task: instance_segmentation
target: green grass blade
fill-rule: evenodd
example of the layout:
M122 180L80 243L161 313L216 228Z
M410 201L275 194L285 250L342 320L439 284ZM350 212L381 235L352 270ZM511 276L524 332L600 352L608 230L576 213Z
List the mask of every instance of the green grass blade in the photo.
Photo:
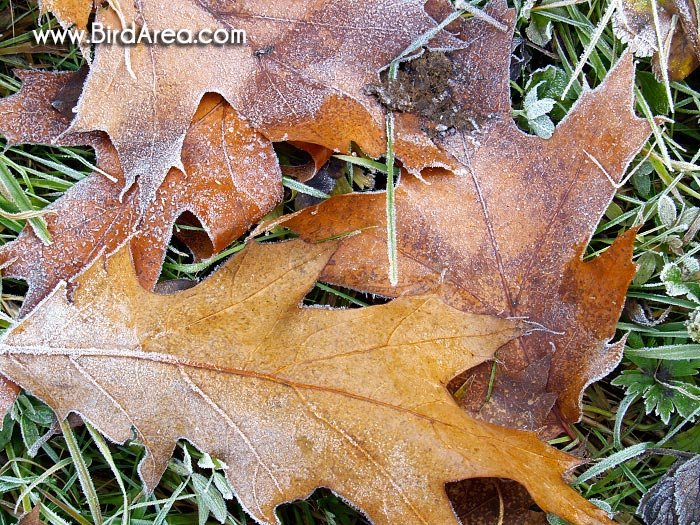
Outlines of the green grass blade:
M616 2L611 2L608 7L602 19L598 24L594 33L591 38L589 43L580 59L576 68L570 77L570 79L563 91L561 99L564 100L572 86L582 71L584 66L595 49L602 34L613 14L616 8L617 4Z
M217 262L241 250L245 247L245 244L241 243L225 250L210 258L198 263L183 264L171 263L164 263L164 267L169 269L187 273L196 273L205 270Z
M109 466L115 477L115 480L121 491L123 496L124 511L122 517L122 525L129 525L129 504L127 492L122 479L118 468L115 463L109 448L100 433L96 431L92 425L88 421L84 421L85 426L90 434L93 441Z
M317 282L315 286L321 290L333 294L354 304L363 307L369 306L368 304L353 297L347 294L333 288L321 282Z
M301 193L309 195L315 197L325 199L329 198L329 195L317 189L302 183L292 178L283 175L282 180L283 186Z
M84 179L87 175L63 164L56 162L30 154L17 148L13 148L9 151L23 156L40 164L59 172L68 177L77 181Z
M621 464L640 455L646 450L655 446L655 444L650 442L642 442L615 453L607 457L580 475L573 484L574 486L579 485L605 471Z
M0 184L6 197L14 203L21 212L28 212L35 211L29 199L15 178L8 169L3 157L0 157ZM51 244L51 237L43 217L32 217L27 220L40 240L46 245Z
M625 349L625 355L628 356L652 358L658 359L673 360L696 359L700 358L700 344L679 344L677 345L664 345L656 347L635 349Z
M654 301L659 303L694 309L699 305L691 301L679 298L662 295L630 291L627 295L628 297L641 299L649 301Z
M386 117L387 151L386 159L387 171L386 197L387 242L389 265L389 280L392 286L398 286L398 262L396 232L396 217L394 197L394 154L393 150L394 128L394 120L393 113L389 111Z
M635 403L639 398L639 394L630 395L628 394L621 401L616 413L613 435L614 446L619 449L622 449L621 440L621 429L622 423L629 407Z
M44 515L44 519L51 525L69 525L69 522L65 520L59 516L49 508L42 504L41 511Z
M366 158L362 157L358 157L350 155L342 155L334 155L333 157L351 164L359 166L365 168L383 173L387 173L387 165L383 163Z
M17 512L19 506L24 498L30 494L35 488L56 472L72 462L72 458L67 458L57 463L56 463L42 474L36 478L28 485L24 489L17 499L17 503L14 510Z
M88 469L67 418L59 422L64 438L77 472L79 481L91 512L92 518L95 525L103 525L103 519L96 490Z
M190 478L188 477L181 483L168 499L164 502L163 506L159 511L154 521L153 520L153 525L162 525L164 522L173 505L179 498L180 493L185 489L189 482Z

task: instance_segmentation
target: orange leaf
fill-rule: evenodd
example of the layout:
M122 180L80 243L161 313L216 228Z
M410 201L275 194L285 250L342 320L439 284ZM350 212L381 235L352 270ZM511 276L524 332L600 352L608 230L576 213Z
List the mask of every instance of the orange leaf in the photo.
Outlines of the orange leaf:
M634 230L627 233L602 255L586 263L581 260L590 235L612 198L624 170L649 135L650 126L632 112L633 65L629 53L623 56L601 87L585 93L548 141L519 132L511 118L508 91L509 35L480 20L463 21L460 36L474 45L454 53L457 91L453 99L474 116L476 127L433 134L433 148L452 158L454 173L425 169L422 174L427 183L404 175L395 193L400 283L392 288L386 270L385 194L357 194L335 197L288 220L285 225L309 240L323 239L360 229L363 233L347 238L322 273L322 280L389 296L422 293L442 287L448 303L464 310L508 317L523 317L543 329L532 336L515 342L498 352L505 368L515 372L551 354L552 361L547 390L559 396L558 407L565 421L575 421L581 417L580 401L584 387L610 372L621 358L622 343L610 345L628 286L635 270L631 257ZM490 4L491 15L512 25L513 14L501 1ZM423 147L406 139L402 147L404 161L410 163L412 148ZM499 406L503 424L523 417ZM487 69L484 74L467 81L476 64ZM488 382L490 369L481 371L481 382ZM532 429L544 424L532 415Z
M86 30L88 20L94 6L94 0L39 0L40 9L42 13L51 12L55 15L62 27L68 28L75 25L77 29Z
M154 488L178 439L183 437L231 466L230 482L245 509L259 522L275 523L275 505L305 496L319 486L329 487L364 510L375 524L404 523L458 524L444 489L445 482L480 476L512 478L525 486L541 508L578 523L611 524L603 512L573 492L561 477L579 461L539 441L536 435L474 420L462 411L443 385L453 374L491 358L498 347L522 332L516 321L465 313L448 306L435 294L400 298L386 305L350 310L301 309L298 305L334 253L337 244L294 241L272 245L251 244L214 275L196 287L170 296L159 296L140 288L126 248L106 260L100 259L80 277L72 303L62 285L0 342L0 371L48 403L62 419L74 410L93 423L111 439L120 442L131 438L134 428L149 452L138 469L148 489Z
M347 152L351 139L372 155L379 156L385 144L381 107L363 92L365 85L378 80L377 70L387 64L422 34L438 25L424 10L422 0L393 4L378 0L343 2L318 1L276 2L261 1L229 6L213 1L172 0L164 10L159 2L148 0L137 3L121 2L118 14L111 7L97 11L97 20L108 30L117 30L134 23L153 31L167 29L233 29L246 32L246 42L238 45L163 46L135 45L127 53L122 45L99 45L70 131L75 132L105 130L118 151L128 187L139 177L143 203L149 203L171 167L182 167L181 143L202 96L209 91L219 93L258 131L271 141L301 141ZM464 45L443 31L434 38L434 46L446 47Z
M696 10L697 3L686 0L672 0L655 3L648 0L635 1L623 0L615 13L614 24L615 33L637 56L649 56L654 55L653 68L657 78L662 82L666 72L670 81L680 81L692 73L700 64L700 36L698 28L698 16ZM662 54L659 49L659 42L666 43L671 38L670 48ZM665 55L666 64L662 64L661 54ZM665 67L667 72L661 71ZM676 23L678 18L680 23Z
M142 213L137 188L124 190L124 178L114 149L103 133L64 135L70 121L51 106L51 102L75 74L17 71L24 84L19 93L0 101L0 111L4 116L0 129L10 142L50 143L55 142L66 145L89 144L96 148L99 168L118 180L114 183L100 173L94 173L67 191L64 197L48 208L56 212L45 217L54 242L45 247L30 229L25 229L17 240L0 249L0 261L6 275L27 279L30 289L21 312L27 313L61 281L69 281L91 264L101 252L110 253L129 241L140 284L151 290L158 277L175 221L185 212L191 212L204 227L210 246L197 249L198 255L205 257L222 250L277 204L282 196L281 175L275 154L270 144L254 131L219 96L211 94L203 98L183 144L185 172L173 168L149 205ZM185 238L193 244L202 238Z

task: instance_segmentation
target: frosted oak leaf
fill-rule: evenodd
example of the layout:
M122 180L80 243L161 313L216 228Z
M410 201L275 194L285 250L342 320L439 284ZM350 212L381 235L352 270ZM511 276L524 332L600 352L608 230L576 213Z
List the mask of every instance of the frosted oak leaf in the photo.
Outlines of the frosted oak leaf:
M509 79L511 35L480 19L461 20L459 35L470 46L447 55L453 63L452 93L453 101L474 123L440 132L435 122L412 113L397 113L395 150L407 170L420 171L428 185L412 177L401 177L395 196L399 283L392 287L382 261L386 260L386 199L384 193L339 195L288 219L284 224L307 240L323 239L358 230L363 233L346 238L322 274L322 280L389 296L420 293L441 288L449 304L466 311L511 317L525 317L547 329L516 340L499 351L499 361L512 375L545 358L552 359L545 390L537 398L537 410L525 415L507 404L489 412L500 423L533 429L544 426L542 403L557 395L557 414L566 422L581 418L581 397L585 386L609 373L620 361L623 343L610 344L635 267L631 260L634 230L620 237L603 255L583 263L582 256L593 231L612 198L627 166L650 134L650 124L633 114L633 64L631 54L624 54L597 90L584 89L578 102L548 140L521 133L511 118ZM514 12L503 1L492 1L486 12L513 28ZM475 375L474 392L490 382L490 364ZM537 385L522 383L522 399L529 399ZM513 375L502 390L514 392ZM480 407L486 399L482 396L474 405Z
M185 133L202 96L207 92L218 92L258 131L273 141L302 141L345 152L353 140L367 152L378 157L385 145L381 107L363 91L364 86L378 79L378 71L425 32L436 27L437 22L426 13L420 0L396 3L381 0L325 1L316 0L272 2L264 0L245 2L174 0L166 6L154 0L146 0L137 3L121 2L117 13L112 7L99 10L96 18L110 30L132 25L158 32L168 28L186 28L193 31L218 28L244 30L248 39L244 45L215 46L139 45L128 48L116 45L97 45L95 58L70 131L105 130L118 151L128 188L139 176L143 204L149 204L170 167L182 168L181 149ZM430 43L436 47L459 47L465 44L442 31Z
M19 92L0 101L0 131L10 144L29 143L94 146L97 157L97 171L77 183L48 208L53 212L45 217L54 243L46 247L29 227L16 240L0 248L0 266L5 274L26 279L30 288L20 312L26 314L51 292L61 280L68 281L83 271L103 252L109 254L129 242L139 281L145 289L151 290L158 279L174 224L183 213L205 231L181 230L175 234L201 259L222 250L274 207L282 198L281 172L271 143L255 131L218 95L208 94L202 100L186 135L182 153L185 170L171 169L152 203L142 211L136 187L123 194L124 176L114 148L104 133L96 132L64 135L71 120L55 109L54 104L64 88L77 77L74 72L17 71L23 85Z
M335 250L336 244L292 242L264 246L253 243L201 285L172 296L159 296L143 290L138 284L126 249L95 264L81 277L72 304L61 287L0 341L0 371L48 403L62 419L75 410L115 441L130 439L134 429L149 452L138 469L147 487L152 490L163 472L176 440L185 437L202 450L223 459L236 474L228 479L244 507L261 523L275 523L275 505L306 496L319 486L329 487L359 507L378 525L394 523L458 525L443 486L448 481L481 476L512 478L525 486L540 507L579 524L610 524L604 513L572 491L561 476L579 461L539 441L535 434L500 427L470 418L456 404L444 385L456 372L491 358L498 347L522 332L516 321L464 313L449 307L436 295L405 297L381 306L341 311L297 306Z

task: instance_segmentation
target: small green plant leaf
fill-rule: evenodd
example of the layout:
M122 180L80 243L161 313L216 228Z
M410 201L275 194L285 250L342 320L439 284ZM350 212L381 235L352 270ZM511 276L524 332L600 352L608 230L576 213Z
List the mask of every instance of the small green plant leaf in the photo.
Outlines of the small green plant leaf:
M517 112L524 115L532 131L538 136L542 138L550 138L554 132L555 126L551 119L546 115L555 107L555 101L550 98L545 98L539 99L538 88L544 82L540 82L529 89L525 96L523 104L523 112Z
M685 324L688 331L688 334L693 341L700 343L700 308L697 308L691 312L688 319Z
M654 252L649 251L642 254L637 261L638 269L632 282L636 285L642 285L649 281L656 270L657 259L658 257Z
M1 429L0 427L0 449L3 449L11 439L14 428L15 421L13 420L9 411L4 415Z
M619 376L612 381L613 385L626 387L627 396L642 396L647 414L655 413L666 425L675 412L684 417L690 416L700 405L700 389L694 384L694 378L700 367L700 360L657 360L626 355L639 369L626 370Z
M534 90L527 94L525 102L526 113L528 120L533 120L545 115L553 109L555 103L553 99L545 98L537 101L537 92Z
M657 212L662 224L668 228L672 227L677 218L677 210L674 201L667 195L662 195L659 199L657 207Z
M521 18L530 22L525 29L526 36L535 44L541 46L546 46L552 39L553 30L552 19L532 12L532 8L536 5L534 0L527 0L519 14Z
M177 474L182 477L188 477L193 474L193 470L192 466L191 457L188 450L186 446L183 447L183 459L171 458L169 461L168 466L171 470Z
M222 495L217 489L211 480L197 473L193 473L191 479L193 488L197 497L201 499L201 504L200 509L207 509L207 514L211 513L218 522L224 523L226 516L226 507L224 499Z
M211 457L208 453L204 452L202 456L197 462L197 466L204 469L215 469L216 467Z
M631 179L632 184L639 195L646 198L650 196L651 190L651 174L654 170L652 164L647 161L644 161L634 174Z
M664 85L656 80L656 78L651 72L639 71L636 76L641 91L644 97L654 114L667 114L669 110L669 106L668 99Z
M660 277L666 288L667 294L674 297L681 296L685 296L693 302L700 304L700 264L697 259L691 258L685 258L680 263L676 262L670 262L665 265L661 273Z
M555 126L551 119L547 115L542 115L534 119L528 121L529 124L532 130L538 137L543 138L550 138L553 134Z
M235 497L231 487L225 477L221 472L214 472L212 477L214 485L219 491L225 500L231 500Z

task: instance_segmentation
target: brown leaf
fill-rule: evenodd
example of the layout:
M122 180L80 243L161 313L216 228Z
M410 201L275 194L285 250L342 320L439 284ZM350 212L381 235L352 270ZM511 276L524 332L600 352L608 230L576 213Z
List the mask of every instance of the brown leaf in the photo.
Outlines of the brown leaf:
M631 50L639 56L654 56L654 72L660 81L663 77L661 70L659 40L664 47L670 37L670 46L667 52L668 63L667 67L669 79L679 81L691 74L700 64L700 37L698 33L698 21L695 2L686 0L672 0L657 2L646 0L623 0L617 10L613 19L616 36L629 45ZM674 28L674 17L681 21ZM654 9L657 9L656 17L658 24L654 21Z
M274 141L300 141L320 145L333 150L347 151L351 140L376 157L384 150L383 117L379 105L362 91L365 85L378 79L376 72L437 23L424 12L422 0L392 4L383 0L270 2L261 0L239 5L208 1L174 0L164 10L157 1L147 0L138 3L122 2L119 14L111 8L99 10L96 17L108 30L121 29L122 23L148 27L152 31L166 29L234 29L246 31L246 44L217 46L139 45L130 48L128 53L119 45L99 45L71 131L105 130L117 149L129 187L139 175L143 203L150 203L170 167L182 167L181 148L185 133L202 96L207 92L219 92L255 129ZM463 44L443 31L433 40L435 46L450 47Z
M158 278L174 223L183 212L191 212L204 228L208 241L203 248L201 238L186 238L200 256L208 256L223 249L275 206L282 198L281 176L275 154L270 144L254 131L218 95L210 94L203 98L183 144L184 172L172 168L155 198L142 215L136 187L124 192L124 179L115 151L103 133L64 135L70 121L50 104L75 75L71 73L50 73L35 71L18 71L17 75L25 82L19 93L0 101L0 111L4 117L0 130L11 143L58 143L67 145L90 144L97 150L98 168L116 178L114 183L97 171L70 188L63 197L49 208L56 212L45 217L54 242L45 247L31 229L25 229L17 240L0 249L0 261L6 275L27 279L30 289L22 309L23 314L29 311L62 281L69 281L91 264L101 252L110 253L129 240L139 281L147 289L151 289Z
M37 505L29 512L23 515L17 523L17 525L44 525L40 518L40 505Z
M487 421L524 430L538 431L546 420L557 399L557 395L546 391L552 356L549 355L539 360L531 363L521 370L512 371L497 363L495 375L500 379L492 385L480 378L484 371L477 368L462 374L456 379L460 386L455 392L455 396L460 406L469 412ZM491 365L484 367L491 374Z
M446 490L452 504L463 525L492 525L496 524L519 525L546 525L547 521L545 513L529 510L534 504L525 487L513 481L493 478L475 478L456 483L447 484Z
M10 408L14 402L20 390L19 386L12 382L0 376L0 431L2 428L2 418Z
M361 508L376 524L413 523L458 524L444 491L444 482L473 477L502 477L522 482L540 507L580 524L612 524L601 511L572 491L560 477L578 461L540 442L535 435L473 420L458 407L443 384L459 371L489 359L497 348L521 332L516 321L465 313L447 306L437 295L403 297L385 305L353 310L327 310L297 306L334 253L336 244L294 241L272 245L252 244L202 284L173 296L159 296L140 288L125 248L106 260L100 259L81 276L72 303L62 285L1 341L0 370L51 405L62 419L74 410L99 427L110 439L120 442L131 438L134 428L149 451L139 470L149 490L158 482L177 439L185 437L201 449L227 462L235 474L229 480L244 507L260 522L275 523L274 507L282 502L305 497L318 486L329 487Z
M581 417L580 400L584 387L610 372L621 358L622 344L609 345L634 268L631 259L634 230L620 237L604 254L585 263L581 260L590 235L612 198L624 170L649 135L650 126L632 112L633 65L629 54L624 55L601 87L585 93L548 141L521 133L511 119L508 92L510 36L479 19L462 22L460 38L473 44L454 53L456 78L466 78L477 66L487 68L452 97L467 110L473 110L476 127L434 135L434 143L455 160L455 174L440 170L424 170L423 177L430 185L405 175L396 190L397 239L399 262L399 284L392 288L387 276L385 194L357 194L333 198L290 219L285 225L307 239L322 239L361 229L363 233L347 238L322 273L322 280L389 296L422 293L442 287L448 303L466 311L526 319L542 329L501 349L498 359L513 373L551 354L552 363L546 391L558 394L558 409L565 420L574 421ZM501 1L491 3L489 13L512 26L513 14ZM489 381L488 368L480 375L482 381ZM480 103L481 88L487 103Z
M292 141L291 144L295 147L307 153L311 158L313 162L299 166L282 166L282 170L284 174L296 178L301 182L305 182L313 178L332 156L333 151L325 147L314 144L303 142ZM289 171L285 171L286 167Z

